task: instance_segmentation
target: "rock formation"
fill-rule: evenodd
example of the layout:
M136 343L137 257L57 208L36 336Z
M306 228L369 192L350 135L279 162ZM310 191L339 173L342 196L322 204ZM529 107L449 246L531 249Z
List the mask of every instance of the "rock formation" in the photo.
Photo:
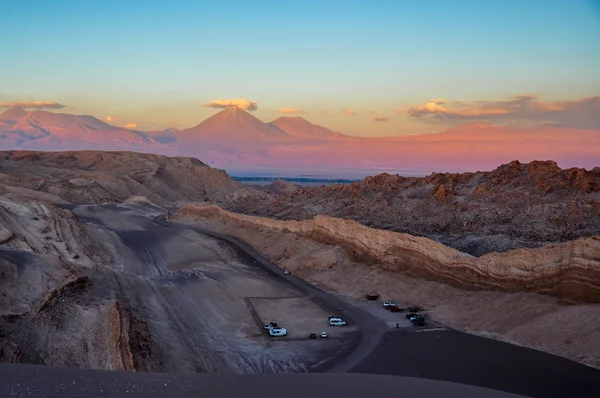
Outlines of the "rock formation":
M490 252L499 252L520 248L537 247L551 243L565 242L579 237L600 235L600 167L589 170L575 168L562 171L555 162L534 162L523 164L515 161L488 172L453 174L434 173L424 178L382 174L366 178L359 182L322 187L310 187L276 195L277 202L251 200L224 206L229 210L240 213L290 220L312 219L316 215L323 214L338 218L353 219L365 225L381 229L428 237L464 252L478 256Z
M213 206L203 206L188 204L170 217L174 220L196 221L206 219L217 219L225 224L233 222L252 227L267 228L278 233L289 232L331 245L342 247L354 260L377 265L387 270L436 281L467 289L494 290L513 292L526 291L554 295L566 301L577 302L600 302L600 236L581 238L574 241L533 249L523 249L500 253L490 253L478 258L458 251L424 237L417 237L406 234L369 228L354 221L320 215L311 220L297 221L280 221L232 213Z
M231 179L224 171L212 168L194 158L178 157L167 157L158 155L130 152L75 151L58 152L0 151L0 183L10 187L20 187L61 198L65 201L85 203L119 203L131 196L138 195L146 197L158 205L165 205L180 201L204 201L223 203L247 197L260 198L263 193Z

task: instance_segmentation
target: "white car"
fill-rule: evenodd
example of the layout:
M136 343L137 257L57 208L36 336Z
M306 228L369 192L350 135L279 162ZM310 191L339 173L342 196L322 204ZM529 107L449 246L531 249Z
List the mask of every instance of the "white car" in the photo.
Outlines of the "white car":
M343 318L336 317L331 317L330 316L329 321L330 326L344 326L348 324L342 319Z
M328 336L327 332L323 331L322 333L321 331L320 337L323 338L327 338Z
M284 275L288 275L291 273L287 270L284 270Z
M384 309L385 308L396 305L395 303L391 302L384 302L383 305Z
M270 329L269 330L269 335L274 337L287 336L287 330L284 328L272 328Z

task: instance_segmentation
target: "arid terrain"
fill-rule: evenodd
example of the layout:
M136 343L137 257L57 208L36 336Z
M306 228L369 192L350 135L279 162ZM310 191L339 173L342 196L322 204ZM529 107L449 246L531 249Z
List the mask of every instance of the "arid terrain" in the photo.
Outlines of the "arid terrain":
M8 362L55 365L84 368L184 373L261 373L306 372L324 363L354 341L352 328L330 331L326 322L331 309L294 287L265 272L225 243L183 228L154 226L152 219L166 211L142 198L135 197L119 205L89 205L56 207L47 202L11 193L0 196L3 242L0 251L0 361ZM287 339L268 338L262 326L270 321L276 321L291 330ZM310 341L309 333L318 333L323 329L329 331L330 339Z
M168 157L150 154L130 152L74 151L53 152L3 151L0 155L0 183L3 190L26 189L29 196L37 196L54 202L95 203L120 203L132 196L143 196L159 205L171 205L178 202L203 201L214 203L225 203L242 197L259 195L259 191L232 180L224 171L212 168L194 158L178 157Z
M187 205L169 217L174 221L191 223L235 237L245 242L277 263L283 263L295 274L317 285L357 301L362 301L367 293L377 292L386 300L424 307L432 319L457 329L555 353L600 368L600 276L600 240L596 237L552 247L512 251L501 254L492 253L478 258L467 255L427 239L364 227L355 222L320 216L308 221L278 221L231 213L212 206ZM551 293L557 298L533 292Z
M374 228L428 237L464 252L475 255L543 245L572 240L579 237L600 235L600 167L589 170L578 168L562 170L553 162L533 162L526 164L515 161L488 172L453 174L433 174L424 178L382 174L351 184L336 184L329 186L300 188L280 180L271 191L276 195L270 203L249 197L228 207L231 211L286 220L304 220L325 214L333 217L352 219Z
M488 173L435 174L425 178L407 178L382 174L353 184L303 189L280 181L265 188L244 185L197 160L127 152L46 152L4 151L0 157L0 240L1 244L0 355L3 361L62 365L106 369L127 369L189 372L263 372L308 371L351 344L353 328L346 329L349 337L332 335L325 346L322 341L306 341L309 331L318 331L331 308L301 291L301 285L289 285L267 274L226 242L186 227L197 227L239 240L294 275L338 296L349 306L372 312L362 301L365 293L378 292L382 299L424 307L432 325L440 325L547 351L600 368L599 249L599 170L559 169L553 162L511 163ZM272 319L290 327L289 341L271 341L259 327ZM377 323L380 334L395 323L374 313L363 317ZM177 226L157 224L154 218L168 213Z

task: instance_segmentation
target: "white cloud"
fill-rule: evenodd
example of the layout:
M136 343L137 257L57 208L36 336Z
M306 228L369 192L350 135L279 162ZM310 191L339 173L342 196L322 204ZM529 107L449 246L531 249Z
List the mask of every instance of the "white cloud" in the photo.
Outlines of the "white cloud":
M244 110L251 111L256 110L258 106L256 101L253 101L245 99L233 99L229 100L217 99L219 100L214 100L204 104L204 106L209 107L216 108L220 108L222 109L232 107L237 107Z

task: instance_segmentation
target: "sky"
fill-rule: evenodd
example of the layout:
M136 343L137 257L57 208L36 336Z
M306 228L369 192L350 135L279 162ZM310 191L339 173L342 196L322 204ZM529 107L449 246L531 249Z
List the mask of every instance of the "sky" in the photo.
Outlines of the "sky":
M385 136L437 132L454 125L480 120L498 124L530 126L545 123L574 123L583 128L600 126L600 1L590 0L385 1L217 1L107 0L100 1L24 0L3 3L0 21L3 36L0 63L0 107L16 103L62 112L92 115L115 124L149 130L192 127L216 112L215 101L254 100L253 114L263 121L293 115L350 135Z

